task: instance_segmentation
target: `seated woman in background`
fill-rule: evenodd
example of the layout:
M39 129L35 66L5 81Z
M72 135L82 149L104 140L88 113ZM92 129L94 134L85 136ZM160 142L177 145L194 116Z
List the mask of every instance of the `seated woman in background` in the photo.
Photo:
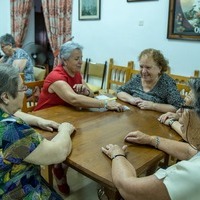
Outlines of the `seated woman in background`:
M44 82L43 89L40 95L38 103L35 110L38 110L46 108L57 105L62 105L78 107L85 108L105 108L109 110L123 111L123 106L115 101L110 101L100 100L93 98L94 94L87 86L80 73L82 62L82 46L76 43L70 41L65 43L61 46L60 51L61 64L54 68L52 72L49 73Z
M18 68L19 72L20 73L24 73L24 81L26 82L30 82L35 80L34 77L33 64L31 59L29 55L23 49L19 48L16 47L15 41L12 35L10 34L6 34L0 37L0 42L1 48L3 52L5 55L0 59L0 63L6 63ZM33 93L32 92L31 90L27 90L26 93L27 96L29 96Z
M132 79L122 86L117 90L117 97L121 100L137 106L141 109L155 110L161 112L169 112L167 111L175 112L179 108L183 101L179 92L177 89L175 81L164 72L168 70L168 61L164 57L160 51L155 49L146 49L141 52L139 56L140 74L133 76Z
M72 145L70 136L74 130L73 124L65 123L59 124L53 121L48 120L18 111L22 106L25 91L27 89L23 84L21 77L18 72L18 70L10 65L4 64L0 64L0 141L0 199L7 199L11 200L18 199L43 199L60 200L62 199L49 185L40 174L40 165L47 165L59 163L65 160L71 151ZM43 129L51 132L55 129L59 129L57 135L50 141L45 139L36 131L29 126L37 126Z
M186 199L195 200L199 200L200 196L200 192L199 188L200 182L200 176L199 172L200 166L200 94L200 77L195 79L191 79L189 83L192 89L193 97L194 97L193 102L194 109L187 110L188 114L184 126L188 143L163 138L156 136L150 136L139 131L130 132L125 138L125 141L132 143L151 145L158 149L163 151L177 158L181 161L165 169L160 169L154 174L150 176L138 178L135 169L129 161L125 157L125 151L127 147L126 145L121 148L117 145L110 144L105 147L102 147L102 151L110 158L112 159L112 175L114 183L121 195L125 200L132 199L142 200L146 199L151 200L182 200Z
M193 94L195 93L197 96L197 98L200 98L200 90L199 92L197 91L193 92L191 91L195 89L193 89L191 84L189 80L189 84L191 88L191 90L187 96L186 96L184 100L186 105L182 105L181 108L176 111L176 113L172 112L168 112L164 114L161 115L158 119L161 123L165 123L164 124L169 126L177 132L185 141L187 140L186 135L185 131L184 133L185 128L183 128L185 125L185 120L189 119L188 118L188 109L192 109L193 109L193 98L194 100ZM183 109L186 108L188 108L187 109Z

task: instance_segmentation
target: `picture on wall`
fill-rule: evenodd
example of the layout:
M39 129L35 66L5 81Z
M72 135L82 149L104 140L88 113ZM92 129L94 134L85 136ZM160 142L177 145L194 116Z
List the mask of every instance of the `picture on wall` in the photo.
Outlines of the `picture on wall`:
M127 2L132 2L145 1L157 1L155 0L127 0Z
M167 38L170 39L175 39L196 40L200 40L200 0L170 0L169 3L169 12L168 25L168 29Z
M99 20L100 18L100 8L101 0L79 0L79 20Z

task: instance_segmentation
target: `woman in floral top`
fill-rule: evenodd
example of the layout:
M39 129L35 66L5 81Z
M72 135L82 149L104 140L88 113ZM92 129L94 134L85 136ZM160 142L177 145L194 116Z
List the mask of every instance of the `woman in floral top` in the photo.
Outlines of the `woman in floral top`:
M18 70L7 64L0 64L0 199L10 200L15 199L33 200L37 199L46 200L48 199L53 200L57 200L62 199L48 184L42 177L40 174L40 165L46 165L58 163L64 161L71 151L71 141L70 134L74 131L74 127L70 124L65 122L66 123L59 124L53 121L40 118L18 111L21 107L25 92L27 88L24 86L21 78L18 73ZM58 129L58 133L50 142L44 138L29 125L37 126L48 131L53 131L53 129Z
M168 75L164 73L168 68L168 62L160 51L155 49L146 49L140 53L139 58L140 70L140 74L133 76L131 80L124 85L119 88L117 92L118 98L133 105L137 106L141 109L148 110L153 110L161 112L175 112L179 108L183 101L179 92L177 89L175 81Z

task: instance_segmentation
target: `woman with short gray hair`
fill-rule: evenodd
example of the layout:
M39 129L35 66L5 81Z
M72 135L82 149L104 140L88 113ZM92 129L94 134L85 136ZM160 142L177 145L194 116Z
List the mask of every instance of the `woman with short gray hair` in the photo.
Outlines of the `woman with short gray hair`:
M0 63L6 63L11 65L17 68L19 72L20 73L24 73L24 78L25 82L30 82L35 80L34 76L33 65L32 61L30 57L27 52L26 53L23 49L16 47L15 41L12 35L10 34L6 34L0 37L0 42L1 48L3 52L5 55L0 59ZM32 94L32 91L28 89L26 93L28 97L29 96Z
M74 126L66 122L61 124L25 113L21 112L20 110L22 106L25 92L27 88L23 83L17 69L8 64L2 63L0 65L0 178L0 199L7 199L11 200L18 199L51 199L62 200L61 196L57 194L43 178L40 173L40 165L50 165L64 161L71 151L72 145L70 136L74 130ZM36 126L47 131L53 132L53 130L58 130L58 134L50 141L45 139L45 138L30 126ZM62 148L57 148L59 146Z

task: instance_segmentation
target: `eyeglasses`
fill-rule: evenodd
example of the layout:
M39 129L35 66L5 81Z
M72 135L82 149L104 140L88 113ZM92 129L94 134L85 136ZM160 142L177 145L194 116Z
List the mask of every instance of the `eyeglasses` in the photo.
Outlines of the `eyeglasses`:
M24 85L19 89L16 91L21 92L27 91L28 87L25 85Z

